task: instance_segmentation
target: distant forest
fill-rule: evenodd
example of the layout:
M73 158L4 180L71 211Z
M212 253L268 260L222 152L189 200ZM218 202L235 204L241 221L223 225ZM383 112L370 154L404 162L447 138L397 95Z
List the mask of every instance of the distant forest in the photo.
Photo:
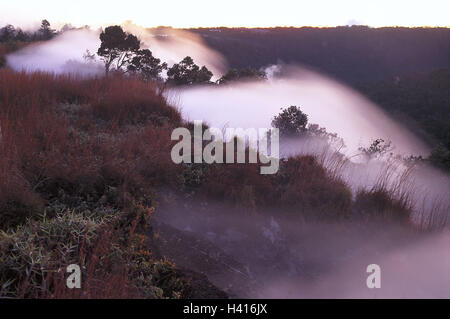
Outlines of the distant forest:
M421 72L450 67L450 28L409 28L399 27L371 28L364 26L345 26L333 28L314 28L310 27L296 28L266 28L250 29L242 28L190 29L190 31L201 35L208 45L223 54L232 68L240 68L251 67L258 68L274 64L280 61L286 63L299 63L308 66L349 83L359 83L366 80L380 80L389 76L402 75L416 71Z
M417 72L406 75L380 81L370 82L355 86L359 91L391 113L396 118L402 120L407 124L420 136L426 139L430 137L424 134L426 131L434 140L428 142L438 142L450 150L450 68L446 68L424 73Z

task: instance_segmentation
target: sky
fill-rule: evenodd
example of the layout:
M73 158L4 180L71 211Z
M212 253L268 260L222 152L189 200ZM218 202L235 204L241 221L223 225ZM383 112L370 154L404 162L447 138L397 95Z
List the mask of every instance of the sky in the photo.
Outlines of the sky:
M36 27L41 19L48 19L55 27L69 22L74 26L90 25L95 27L122 23L129 20L143 27L165 26L182 27L213 27L217 26L240 27L306 26L331 26L361 24L373 27L388 26L450 26L450 0L309 0L305 1L301 0L180 0L80 0L76 1L52 0L0 0L0 25L12 24L26 29Z

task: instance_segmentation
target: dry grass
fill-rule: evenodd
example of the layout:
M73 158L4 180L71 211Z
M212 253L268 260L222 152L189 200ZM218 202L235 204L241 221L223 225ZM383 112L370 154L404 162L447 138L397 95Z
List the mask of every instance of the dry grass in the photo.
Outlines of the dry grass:
M85 79L64 75L15 73L9 70L0 70L0 123L1 131L0 154L0 224L12 224L26 217L26 213L42 209L42 203L54 197L60 196L63 191L67 196L100 199L109 187L118 188L117 204L124 205L128 201L129 193L139 197L142 188L148 188L174 180L173 176L178 168L170 159L170 128L180 125L181 117L177 110L167 105L162 96L156 93L154 84L133 79L114 77L107 79ZM21 207L22 212L13 212L12 206ZM11 214L17 215L18 220L11 219ZM9 218L2 218L5 213Z

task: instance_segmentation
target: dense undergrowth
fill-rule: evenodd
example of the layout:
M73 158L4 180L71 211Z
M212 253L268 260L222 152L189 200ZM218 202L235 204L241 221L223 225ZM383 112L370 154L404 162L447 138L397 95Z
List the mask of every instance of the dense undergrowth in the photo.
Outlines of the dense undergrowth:
M167 103L163 96L163 90L157 84L136 79L112 76L105 78L84 79L66 75L17 73L3 68L0 75L0 297L86 298L93 297L132 297L167 298L188 297L194 293L175 265L168 261L154 258L147 244L148 237L155 235L145 225L158 204L158 192L168 188L186 198L235 204L235 213L255 213L258 208L273 207L294 215L312 218L342 220L351 218L376 219L409 224L410 208L407 202L393 197L385 190L360 191L354 199L349 188L342 180L330 173L312 156L300 156L281 161L279 173L272 175L260 175L259 164L174 164L169 155L174 142L170 138L173 128L181 126L192 127L189 123L184 123L178 111ZM65 288L64 269L70 263L81 264L83 271L83 289L70 291Z

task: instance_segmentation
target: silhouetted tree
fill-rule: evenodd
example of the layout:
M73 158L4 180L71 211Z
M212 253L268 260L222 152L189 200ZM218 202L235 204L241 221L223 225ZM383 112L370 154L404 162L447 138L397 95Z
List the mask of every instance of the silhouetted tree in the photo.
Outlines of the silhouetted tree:
M203 84L210 83L211 78L213 74L204 66L200 67L196 65L191 57L187 56L179 63L174 64L170 69L169 67L167 74L168 78L168 82L173 83L177 85L182 85Z
M149 80L151 79L156 80L161 78L160 74L163 70L167 69L167 65L164 61L162 64L160 59L154 57L152 53L149 49L142 49L137 51L136 55L131 59L130 63L127 67L128 70L133 73L139 73L144 79Z
M43 21L42 19L40 30L39 28L39 33L41 37L42 40L48 40L54 37L55 33L55 30L51 29L51 26L49 21L45 19Z
M0 40L1 42L5 42L9 41L14 40L16 32L15 27L9 24L4 27L0 29Z
M393 148L390 141L386 141L383 139L380 138L373 140L369 147L359 147L358 150L362 152L362 154L366 156L368 159L382 156L389 152L390 152L394 149Z
M122 27L116 25L107 27L100 35L101 45L97 52L97 53L105 63L105 72L107 76L115 62L115 70L119 71L123 71L123 68L126 68L140 49L140 42L138 38L132 34L123 31Z
M291 136L299 135L305 132L308 121L308 116L302 112L300 108L296 106L291 106L285 109L282 109L281 113L273 118L271 125L279 129L280 135Z
M267 75L266 75L265 71L259 70L250 67L248 68L239 70L237 69L231 69L216 82L219 84L223 84L228 83L233 81L244 80L263 80L267 79Z

